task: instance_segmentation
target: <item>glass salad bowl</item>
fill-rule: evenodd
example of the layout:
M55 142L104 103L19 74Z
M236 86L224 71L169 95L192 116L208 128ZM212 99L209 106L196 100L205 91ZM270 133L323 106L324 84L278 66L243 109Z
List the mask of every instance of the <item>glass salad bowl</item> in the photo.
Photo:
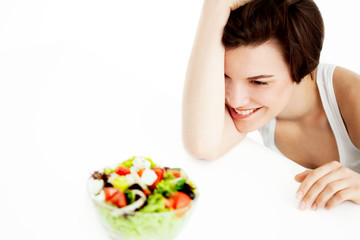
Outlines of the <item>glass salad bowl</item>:
M175 238L181 231L188 221L194 209L199 196L198 191L194 184L188 178L183 170L178 168L177 169L163 168L153 165L147 168L149 171L144 171L141 164L137 164L139 157L133 157L134 164L123 164L129 160L125 161L116 167L103 169L102 171L96 171L88 180L88 193L95 207L100 222L113 240L170 240ZM147 174L151 173L150 170L156 172L156 180L146 179ZM148 160L152 161L146 158L139 158ZM190 186L190 193L188 194Z

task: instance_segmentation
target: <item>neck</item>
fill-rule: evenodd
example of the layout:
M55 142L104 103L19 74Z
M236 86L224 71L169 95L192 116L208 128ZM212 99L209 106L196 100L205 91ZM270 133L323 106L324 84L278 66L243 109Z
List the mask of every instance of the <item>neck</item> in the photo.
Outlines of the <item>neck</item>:
M313 73L313 78L312 80L310 74L304 77L299 85L295 83L292 94L287 105L283 110L277 117L278 120L293 121L303 122L318 116L321 114L322 105L317 86L316 81L316 69Z

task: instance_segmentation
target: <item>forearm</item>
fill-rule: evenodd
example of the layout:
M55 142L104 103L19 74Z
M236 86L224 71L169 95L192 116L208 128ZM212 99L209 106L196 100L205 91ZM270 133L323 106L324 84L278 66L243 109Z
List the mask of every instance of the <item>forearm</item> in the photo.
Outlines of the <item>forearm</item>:
M184 145L187 151L196 156L198 152L211 151L217 151L221 146L224 134L225 106L224 60L224 49L221 42L224 27L230 13L230 9L222 1L214 0L207 0L204 4L193 47L189 61L184 88L183 103L183 137Z

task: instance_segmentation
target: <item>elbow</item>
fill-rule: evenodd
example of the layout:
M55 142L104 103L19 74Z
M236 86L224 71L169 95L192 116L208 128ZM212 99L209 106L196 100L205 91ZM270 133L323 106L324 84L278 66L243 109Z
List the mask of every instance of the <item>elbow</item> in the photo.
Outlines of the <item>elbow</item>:
M191 156L197 159L202 160L214 160L218 158L218 156L214 154L206 153L208 152L200 152L190 151L186 149L187 153Z
M185 128L183 128L182 135L182 140L183 146L186 152L191 156L197 159L206 160L214 160L220 157L223 154L220 154L221 142L222 141L217 140L218 138L208 134L200 134L197 132L190 131Z
M193 143L191 144L184 141L183 144L184 147L187 153L191 156L197 159L204 160L214 160L218 159L221 155L218 151L216 151L217 148L212 147L204 145L205 144L199 144Z

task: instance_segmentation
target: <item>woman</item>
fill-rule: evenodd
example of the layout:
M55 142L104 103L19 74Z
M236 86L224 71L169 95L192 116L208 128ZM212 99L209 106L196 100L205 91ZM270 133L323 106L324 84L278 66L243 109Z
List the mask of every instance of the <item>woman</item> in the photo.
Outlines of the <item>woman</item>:
M315 3L311 0L205 0L187 72L183 100L183 138L185 149L195 157L205 159L215 159L236 145L245 137L247 132L259 129L266 145L301 165L311 169L297 175L295 179L301 183L296 195L300 201L299 209L310 207L315 210L323 206L329 209L347 200L360 204L360 104L360 94L360 75L343 68L319 63L324 34L322 17Z

